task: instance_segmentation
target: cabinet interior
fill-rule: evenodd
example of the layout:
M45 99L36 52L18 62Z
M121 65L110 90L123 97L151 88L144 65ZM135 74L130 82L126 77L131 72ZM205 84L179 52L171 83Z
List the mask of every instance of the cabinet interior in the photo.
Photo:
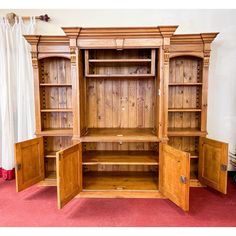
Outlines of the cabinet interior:
M122 50L100 49L93 49L89 50L81 50L79 61L81 65L80 76L81 89L80 98L82 107L81 126L84 131L82 161L83 169L83 189L88 190L98 190L100 184L101 189L117 190L126 188L132 190L127 182L137 183L136 188L142 190L147 186L147 190L158 188L158 155L157 118L159 109L157 96L158 82L157 72L158 50L154 49L132 49ZM168 113L168 129L169 139L168 144L176 148L191 153L191 178L196 179L197 172L199 136L192 134L184 135L189 132L201 131L201 123L202 59L187 56L172 58L170 62ZM56 152L72 145L73 114L72 105L72 86L69 59L54 57L41 59L39 65L41 122L42 130L46 135L44 139L45 151L45 178L55 178L56 164ZM153 187L146 182L155 183ZM115 178L118 182L111 185Z

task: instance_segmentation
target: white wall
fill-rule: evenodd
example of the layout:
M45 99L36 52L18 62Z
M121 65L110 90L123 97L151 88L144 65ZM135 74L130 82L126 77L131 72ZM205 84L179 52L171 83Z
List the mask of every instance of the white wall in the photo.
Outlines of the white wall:
M147 26L170 25L180 25L176 32L181 33L219 32L220 33L213 43L209 79L208 125L209 137L224 141L230 143L230 151L234 153L236 146L236 10L0 10L0 16L4 16L9 12L14 12L19 15L39 15L47 13L52 19L50 23L38 22L37 34L64 34L59 26L80 26L84 27L123 26Z

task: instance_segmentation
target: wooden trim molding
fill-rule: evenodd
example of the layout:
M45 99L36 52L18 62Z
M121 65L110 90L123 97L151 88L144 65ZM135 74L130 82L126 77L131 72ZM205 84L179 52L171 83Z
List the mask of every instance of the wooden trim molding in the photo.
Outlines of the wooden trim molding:
M129 38L146 37L144 38L151 37L171 37L174 33L176 30L178 26L157 26L155 27L112 27L96 28L92 28L70 27L64 27L62 28L65 33L68 37L73 37L79 34L79 38L115 38L120 37Z

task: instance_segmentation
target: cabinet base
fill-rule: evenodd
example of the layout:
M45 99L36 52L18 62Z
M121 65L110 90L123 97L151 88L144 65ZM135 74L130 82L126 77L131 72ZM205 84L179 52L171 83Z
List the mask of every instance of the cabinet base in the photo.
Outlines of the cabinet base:
M77 195L76 198L164 198L162 199L166 198L158 191L83 191Z

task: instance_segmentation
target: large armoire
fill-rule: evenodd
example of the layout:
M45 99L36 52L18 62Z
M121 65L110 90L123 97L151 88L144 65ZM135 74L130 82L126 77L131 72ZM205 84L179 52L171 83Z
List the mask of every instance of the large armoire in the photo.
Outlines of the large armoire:
M208 78L211 44L218 33L182 34L174 34L178 26L159 26L152 27L90 28L76 27L62 28L66 36L29 35L25 37L31 46L32 60L34 75L34 88L36 131L36 138L15 144L16 176L17 192L36 184L43 186L57 186L58 209L62 207L74 198L167 198L187 212L189 209L189 192L192 187L210 187L226 194L227 184L227 172L228 144L207 138L207 110Z

